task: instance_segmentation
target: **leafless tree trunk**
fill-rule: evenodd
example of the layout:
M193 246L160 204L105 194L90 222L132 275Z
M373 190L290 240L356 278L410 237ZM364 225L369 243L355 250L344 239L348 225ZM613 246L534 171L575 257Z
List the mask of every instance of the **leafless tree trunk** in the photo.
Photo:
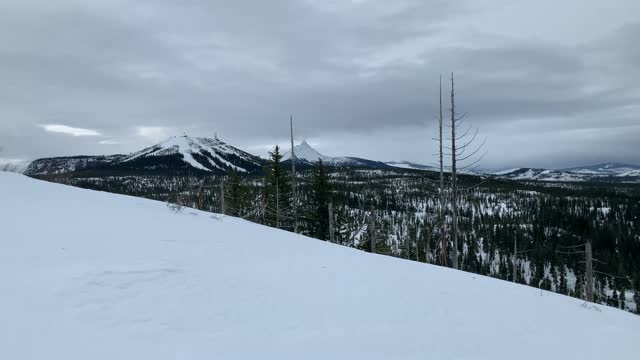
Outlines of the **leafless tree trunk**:
M457 222L457 162L456 134L457 122L455 103L454 77L452 72L451 77L451 129L452 133L451 138L451 178L452 186L451 184L452 222L452 229L451 234L453 245L453 268L458 270L458 253Z
M447 249L445 223L446 219L445 215L444 172L443 149L443 118L442 95L442 76L440 76L439 99L439 154L440 176L440 185L439 189L440 197L440 212L439 216L440 220L440 229L441 251L441 261L443 266L447 266Z
M594 292L593 269L592 248L590 240L585 243L586 267L585 280L586 292L585 290L586 297L586 301L590 302L594 302Z
M478 145L475 143L478 133L478 128L475 129L475 133L471 130L474 128L470 126L464 131L458 131L463 122L465 115L459 116L456 111L454 77L453 73L451 73L451 106L450 110L451 114L451 148L449 148L451 157L451 203L452 213L451 238L453 247L452 262L452 268L459 269L458 219L458 213L459 193L461 190L458 185L458 170L470 169L480 162L486 153L476 158L476 154L482 149L487 139ZM471 158L470 163L464 163ZM460 163L465 164L460 167Z
M293 132L293 122L292 115L290 119L291 141L291 154L290 158L291 162L291 175L292 197L292 208L293 218L294 232L298 233L297 208L297 197L296 182L295 159L294 145Z

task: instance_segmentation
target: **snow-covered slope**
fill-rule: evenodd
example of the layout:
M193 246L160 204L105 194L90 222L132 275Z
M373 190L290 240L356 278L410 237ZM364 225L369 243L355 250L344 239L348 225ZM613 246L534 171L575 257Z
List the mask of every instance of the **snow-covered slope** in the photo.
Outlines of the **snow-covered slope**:
M296 163L307 164L312 164L318 162L320 159L326 165L331 166L358 167L381 168L388 168L389 166L382 162L354 157L332 157L323 155L314 149L305 141L304 141L298 145L294 146L294 148ZM283 160L288 162L291 158L291 152L288 151L283 154Z
M584 166L572 168L564 169L565 171L573 173L589 175L611 175L615 176L624 174L635 170L640 172L640 166L629 164L619 163L615 163L605 163L588 166Z
M622 178L629 177L627 178L639 177L640 179L640 169L638 170L631 170L621 173L615 176L618 177Z
M493 175L503 178L515 180L528 180L554 182L581 182L593 179L592 175L587 176L583 174L570 173L565 171L559 170L538 169L528 168L516 168L493 173Z
M635 165L616 163L605 163L589 166L584 166L572 168L554 170L550 169L522 168L518 168L494 172L491 174L499 177L517 180L529 180L553 182L574 182L597 181L623 181L634 182L640 180L640 167Z
M358 251L232 218L187 209L176 214L161 202L79 189L39 181L15 174L0 173L0 219L4 220L0 240L0 319L0 359L15 359L421 359L638 359L639 317L620 310L591 304L584 306L580 300L472 274Z

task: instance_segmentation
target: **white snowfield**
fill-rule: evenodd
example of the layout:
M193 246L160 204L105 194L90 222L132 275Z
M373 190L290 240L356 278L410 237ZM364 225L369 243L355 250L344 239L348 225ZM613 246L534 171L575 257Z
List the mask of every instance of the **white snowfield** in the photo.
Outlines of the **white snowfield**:
M0 218L2 222L0 241L0 359L370 359L640 359L640 317L601 305L582 306L583 301L464 272L370 254L227 217L214 218L212 214L186 209L176 215L163 203L45 183L16 174L0 173Z

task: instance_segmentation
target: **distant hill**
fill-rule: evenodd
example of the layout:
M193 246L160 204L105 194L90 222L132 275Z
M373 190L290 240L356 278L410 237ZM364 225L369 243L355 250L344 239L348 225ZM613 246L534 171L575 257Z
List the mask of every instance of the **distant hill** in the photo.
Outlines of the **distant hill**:
M615 182L640 182L640 166L628 164L614 163L605 163L601 164L561 169L521 168L510 169L492 173L492 175L502 178L517 180L528 180L554 182L600 182L604 181Z

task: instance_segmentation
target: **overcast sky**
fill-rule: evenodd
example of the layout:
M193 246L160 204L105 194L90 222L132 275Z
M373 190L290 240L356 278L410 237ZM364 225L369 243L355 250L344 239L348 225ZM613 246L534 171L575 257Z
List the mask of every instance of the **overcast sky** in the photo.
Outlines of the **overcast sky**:
M640 0L565 0L561 1L495 0L440 1L432 0L152 0L2 0L0 8L0 158L29 160L46 156L124 153L134 151L174 135L212 136L217 132L220 138L240 148L263 156L274 143L286 144L289 115L293 113L298 141L305 139L323 154L431 163L438 98L438 77L455 71L458 108L486 139L488 154L481 166L492 169L519 166L560 167L607 161L640 162Z

